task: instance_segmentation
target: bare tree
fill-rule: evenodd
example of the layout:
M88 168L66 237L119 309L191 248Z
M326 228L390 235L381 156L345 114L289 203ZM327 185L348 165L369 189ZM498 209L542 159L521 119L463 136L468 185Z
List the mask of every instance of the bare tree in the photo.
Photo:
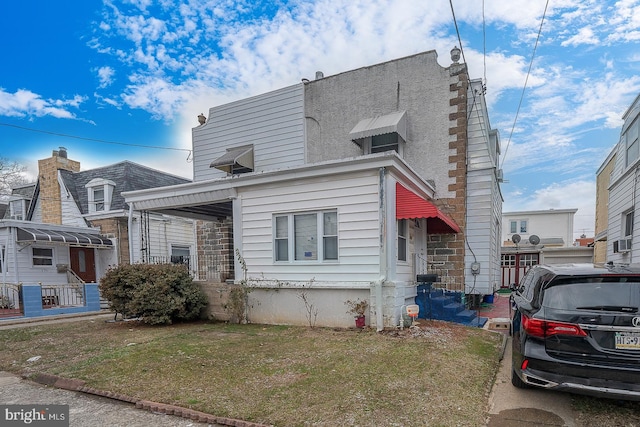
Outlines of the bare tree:
M23 174L26 170L26 167L14 161L13 162L5 158L0 158L0 200L6 199L11 193L11 188L18 185L25 184L27 181Z

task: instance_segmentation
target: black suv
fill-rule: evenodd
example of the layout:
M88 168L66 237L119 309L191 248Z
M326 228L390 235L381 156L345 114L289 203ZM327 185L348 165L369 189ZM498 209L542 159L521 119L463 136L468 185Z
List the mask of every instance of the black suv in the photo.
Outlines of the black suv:
M610 265L572 264L568 265L536 265L529 270L512 294L512 305L514 309L512 320L512 382L515 387L522 388L532 386L603 397L640 401L640 265L616 266Z

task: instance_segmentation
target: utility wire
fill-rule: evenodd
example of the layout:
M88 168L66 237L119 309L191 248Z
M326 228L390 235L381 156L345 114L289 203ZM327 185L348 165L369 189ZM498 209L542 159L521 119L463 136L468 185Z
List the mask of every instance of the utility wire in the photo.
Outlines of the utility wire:
M158 146L153 146L140 144L126 143L93 138L84 137L73 135L55 132L32 128L5 123L0 122L0 126L12 127L15 128L34 132L75 139L117 145L137 147L155 149L161 149L179 151L185 151L191 153L192 150L183 148L168 147Z
M514 120L508 140L506 145L504 154L502 158L501 168L503 167L506 156L517 121L519 113L522 103L527 85L535 55L539 41L549 2L549 0L547 0L545 6L539 29L534 47L528 69L525 81L519 102Z

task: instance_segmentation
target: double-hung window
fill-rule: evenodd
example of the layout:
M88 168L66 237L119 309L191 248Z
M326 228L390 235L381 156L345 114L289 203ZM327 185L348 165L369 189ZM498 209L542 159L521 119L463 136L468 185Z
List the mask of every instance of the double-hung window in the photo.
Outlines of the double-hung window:
M634 212L633 210L624 214L624 237L628 239L632 238L633 234L634 226Z
M406 219L402 219L397 221L397 232L398 238L397 247L398 245L397 253L398 261L407 261L407 247L408 225Z
M53 266L53 248L46 248L32 247L32 262L33 266Z
M111 204L113 197L114 189L116 184L112 181L100 178L96 178L86 184L88 201L88 213L108 211L111 210Z
M274 230L274 259L278 262L323 261L338 261L338 255L337 210L327 211L283 214L275 215L273 224Z

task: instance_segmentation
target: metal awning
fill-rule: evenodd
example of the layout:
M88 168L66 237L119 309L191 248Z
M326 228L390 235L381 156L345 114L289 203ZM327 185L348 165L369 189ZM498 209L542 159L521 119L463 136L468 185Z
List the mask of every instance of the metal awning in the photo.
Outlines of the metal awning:
M389 133L397 133L405 141L407 140L406 135L406 111L399 111L390 114L366 119L359 121L350 133L350 139L355 142L364 138Z
M39 243L44 242L69 244L83 246L108 247L113 247L113 243L110 239L103 237L96 233L61 231L41 228L27 227L17 227L17 241L23 243L28 242Z
M249 169L253 171L254 167L253 144L229 149L228 148L226 153L211 163L210 166L231 174L234 168Z
M407 189L399 183L396 183L396 219L406 219L427 218L427 234L437 234L460 233L460 229L454 221L439 210L436 206Z

